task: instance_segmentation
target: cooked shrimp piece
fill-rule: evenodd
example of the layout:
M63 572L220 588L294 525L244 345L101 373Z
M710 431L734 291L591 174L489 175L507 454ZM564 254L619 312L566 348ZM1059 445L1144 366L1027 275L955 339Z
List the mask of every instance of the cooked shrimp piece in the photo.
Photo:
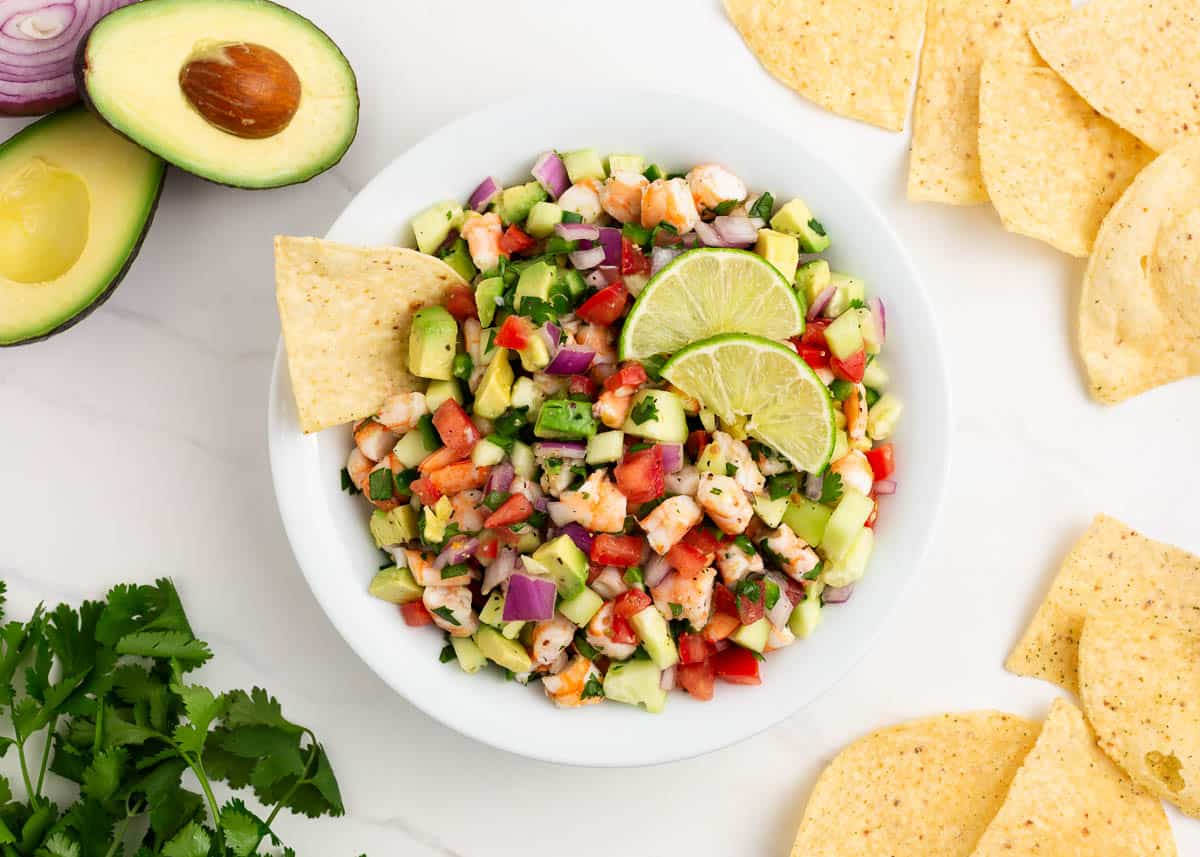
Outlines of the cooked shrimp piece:
M615 335L614 330L610 327L591 324L582 326L575 337L576 343L581 346L593 350L596 355L594 359L594 364L612 364L616 362Z
M482 333L482 327L478 319L471 317L464 320L462 324L465 351L471 358L473 363L477 366L482 363L483 344Z
M393 395L386 399L375 418L393 433L402 434L415 428L420 418L429 412L424 394L420 392L401 392Z
M631 172L616 172L605 181L599 192L601 205L605 212L621 223L636 223L640 219L643 189L650 183L642 174Z
M711 612L713 590L717 571L711 565L693 576L686 576L674 571L666 577L655 587L650 590L656 607L667 619L686 618L694 629L700 629L707 623Z
M461 532L475 533L483 529L483 523L486 516L480 506L483 499L482 491L472 489L455 494L450 498L454 510L451 521L458 524Z
M606 602L591 620L586 629L586 638L589 644L599 652L616 660L623 660L632 656L637 648L637 643L617 643L612 638L612 630L614 615L613 602Z
M700 217L687 182L682 177L667 180L658 179L646 186L643 190L641 205L641 225L646 228L652 228L664 222L673 227L681 234L693 230Z
M665 489L672 493L682 495L695 496L698 490L699 482L699 472L693 465L687 465L676 472L665 476Z
M729 585L734 585L750 573L763 570L764 566L762 558L758 553L747 555L737 544L729 543L718 550L716 557L716 564L721 574L722 580Z
M589 585L598 595L607 600L611 600L628 591L629 587L625 582L622 572L614 566L605 566Z
M626 388L620 388L616 390L602 392L593 406L593 413L606 427L618 429L622 426L630 409L633 393L623 394L619 391Z
M713 441L723 461L736 467L736 471L732 475L737 484L750 494L756 494L762 491L766 480L758 467L746 443L722 431L716 431L713 435Z
M669 498L657 506L644 518L639 521L640 526L645 530L649 544L656 553L663 555L682 539L685 534L702 520L703 514L696 502L689 496L682 495Z
M472 594L470 588L465 586L455 587L429 587L422 592L422 602L431 615L435 624L454 637L469 637L479 629L479 620L472 607Z
M368 418L358 423L354 429L354 437L357 448L370 460L377 462L389 454L398 439L396 435L374 419Z
M616 533L623 529L627 503L626 498L608 478L606 469L600 469L593 472L577 490L563 492L559 501L570 511L572 519L590 531Z
M483 214L469 212L461 228L460 234L466 240L471 257L476 267L482 271L487 271L496 267L502 254L499 247L499 241L503 232L503 226L499 215L494 212Z
M803 539L798 536L785 524L781 524L778 528L772 531L767 538L767 547L783 561L783 571L795 580L801 581L804 574L816 568L820 561L818 555Z
M788 463L781 457L769 456L760 452L755 459L756 466L764 477L768 477L784 473L790 469Z
M346 469L352 483L361 491L366 492L370 472L374 469L375 463L364 455L356 446L349 454L346 465Z
M744 183L733 173L721 166L714 164L703 164L695 167L687 174L687 181L696 206L703 210L716 209L721 203L729 201L741 202L747 197L747 189Z
M874 474L869 462L864 453L853 448L845 455L834 462L829 466L831 471L840 475L843 487L851 488L863 495L869 495L874 483Z
M750 502L745 493L732 477L705 472L700 475L696 501L723 532L729 535L739 534L745 531L753 515L753 510Z
M435 487L445 495L451 495L464 491L483 488L491 471L491 467L477 467L468 460L449 465L430 473L428 477Z
M547 696L559 707L576 707L602 702L603 696L598 694L583 700L582 695L589 681L594 679L598 682L602 680L602 676L591 660L578 654L569 663L566 668L556 674L543 678L542 685Z
M600 197L600 185L595 179L584 179L568 188L557 200L558 206L564 210L573 212L581 217L585 223L594 223L599 219L603 210Z
M568 489L575 475L564 462L552 467L548 461L543 466L543 472L539 482L540 489L553 497L558 497Z
M763 652L768 652L787 647L796 641L795 635L786 624L780 628L771 624L766 646Z
M846 429L848 437L851 441L864 439L866 435L868 419L868 409L863 385L858 384L843 402L843 410L846 420Z
M433 570L434 557L421 551L407 548L404 551L406 563L416 582L421 586L426 587L440 583L440 572Z
M531 638L531 652L533 663L538 667L550 667L572 642L576 628L572 622L558 613L554 618L536 623Z

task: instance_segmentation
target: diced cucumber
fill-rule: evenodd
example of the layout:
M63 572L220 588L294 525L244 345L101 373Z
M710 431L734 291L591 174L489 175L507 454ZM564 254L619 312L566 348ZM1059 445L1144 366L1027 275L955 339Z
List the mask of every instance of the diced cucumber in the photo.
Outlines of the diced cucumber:
M884 393L870 410L868 414L867 433L874 440L883 440L889 437L895 429L903 409L903 405L900 399L891 393Z
M478 672L486 666L487 659L474 640L468 637L450 637L450 643L455 653L458 664L463 671L472 674Z
M554 226L562 221L562 209L556 204L546 201L538 201L531 210L526 221L526 232L534 238L546 238L554 233Z
M592 465L619 461L624 455L624 433L619 430L597 433L587 440L586 463Z
M782 520L795 534L810 545L820 545L833 512L831 508L811 500L800 498L797 502L789 503Z
M504 449L487 438L482 438L475 445L471 454L472 463L477 467L484 467L493 466L501 463L506 453Z
M769 620L764 616L750 625L739 626L729 637L731 641L743 647L759 653L763 653L769 638L771 627Z
M614 174L620 172L629 172L639 174L643 173L645 166L645 160L643 156L634 154L610 154L608 158L609 173Z
M446 380L434 380L429 383L425 395L429 412L434 414L444 402L451 399L461 405L463 401L463 396L459 382L454 378Z
M875 358L868 363L864 372L863 383L868 387L880 390L886 388L890 379L889 375L879 359Z
M643 389L634 396L630 409L622 428L624 433L665 443L685 443L688 433L685 411L682 400L672 392L665 390Z
M436 450L437 446L429 444L425 435L420 429L415 429L403 435L393 448L393 452L404 467L409 469L417 467L428 455Z
M846 455L849 450L849 441L847 433L844 429L845 423L845 418L843 413L842 418L841 427L836 430L834 449L830 461L836 461ZM839 409L835 414L842 412Z
M483 624L490 625L497 628L504 624L502 617L504 602L504 594L498 587L491 592L484 606L480 611L479 618Z
M872 356L881 352L883 339L880 325L873 312L867 308L858 308L853 310L858 318L860 332L862 336L866 353Z
M529 408L528 416L534 420L545 398L544 394L537 388L532 379L527 376L522 376L516 380L512 388L511 397L511 407L516 408Z
M847 553L865 524L874 508L874 500L852 489L847 489L843 494L828 522L820 542L821 547L828 558L835 563L842 559Z
M796 281L796 288L806 297L806 303L809 307L815 302L817 297L830 285L831 273L828 262L823 259L813 259L802 264L797 268Z
M835 587L847 586L863 577L873 549L874 533L871 528L863 527L860 531L843 557L823 569L821 577L828 586Z
M577 297L588 289L586 282L582 274L577 270L570 268L561 271L560 282L564 284L572 297Z
M775 528L779 526L787 509L789 501L786 496L773 500L764 494L756 496L753 502L754 511L763 522L770 528Z
M513 447L510 453L511 462L517 475L526 480L532 480L536 472L536 462L531 447L520 441L514 441Z
M547 199L547 193L536 180L524 184L506 188L501 192L496 205L496 209L504 224L520 223L525 220L536 203Z
M631 660L613 664L609 667L603 682L604 693L608 699L633 705L642 705L650 713L660 713L665 706L668 692L661 688L661 671L651 660Z
M436 203L414 217L411 224L418 248L422 253L433 254L447 238L451 230L459 227L462 223L464 215L463 210L457 202L447 200Z
M860 301L865 300L866 286L863 280L846 274L834 272L830 276L829 284L835 288L834 295L822 311L822 315L828 318L835 318L845 312L853 301Z
M606 177L603 162L595 150L590 148L565 153L560 156L568 174L570 181L574 184L586 178L592 178L602 182Z
M820 595L824 587L819 581L810 585L806 593L806 597L793 611L788 624L789 628L797 638L803 639L808 638L819 625L822 618L822 608Z
M860 328L857 314L853 312L845 312L833 321L825 330L825 338L832 354L840 360L845 360L864 348L864 343Z
M558 605L559 612L576 625L582 627L587 625L604 604L603 598L586 586L572 598L563 600Z
M649 606L630 617L629 621L653 663L660 669L666 669L678 663L679 655L666 620L656 607Z
M401 567L392 566L378 571L370 582L368 589L369 594L378 599L395 604L403 604L419 600L422 596L422 588L416 581L409 569Z

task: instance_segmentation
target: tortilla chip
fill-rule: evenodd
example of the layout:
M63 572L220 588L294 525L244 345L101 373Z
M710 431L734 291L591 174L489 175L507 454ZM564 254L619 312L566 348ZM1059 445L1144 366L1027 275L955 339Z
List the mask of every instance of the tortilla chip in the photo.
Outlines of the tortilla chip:
M981 64L989 54L1014 40L1022 41L1029 26L1070 9L1070 0L931 0L929 11L914 113L914 132L907 190L909 199L954 204L982 203L988 199L979 164L979 96Z
M1186 813L1200 818L1200 634L1189 632L1172 623L1157 622L1141 616L1121 613L1087 618L1079 648L1080 700L1102 748L1144 790L1179 806Z
M1149 618L1178 621L1193 632L1200 633L1200 559L1180 549L1148 539L1111 518L1100 514L1065 559L1047 596L1024 635L1004 664L1008 670L1019 675L1043 678L1073 692L1077 689L1079 641L1087 615L1123 611Z
M872 733L845 748L822 773L809 800L791 857L880 857L884 855L920 855L924 857L967 857L1001 804L1013 777L1037 737L1038 725L1015 716L990 710L922 719Z
M1177 851L1162 804L1142 792L1100 751L1079 709L1062 699L1054 702L1035 745L1022 764L999 811L983 835L971 857L1013 857L1017 855L1044 855L1048 857L1133 857L1173 857Z
M414 250L399 247L365 248L309 238L275 237L275 258L277 301L294 395L303 432L313 432L373 414L390 393L416 389L418 381L407 372L409 331L413 314L423 306L440 303L451 285L465 283L455 271L440 260Z
M927 0L724 0L726 12L746 43L767 71L799 94L832 112L896 131L903 130Z
M991 54L982 67L980 86L979 154L985 188L1007 230L1043 241L1072 256L1087 257L1105 215L1140 170L1154 157L1154 153L1125 131L1096 112L1050 69L1029 64L1031 45L1023 38L1014 49Z
M1200 134L1200 8L1194 0L1093 0L1063 17L1032 28L1031 37L1042 57L1093 107L1160 153L1188 136Z
M1141 392L1200 372L1200 137L1184 142L1158 157L1138 175L1102 223L1084 281L1080 305L1079 344L1093 397L1103 403L1114 404Z

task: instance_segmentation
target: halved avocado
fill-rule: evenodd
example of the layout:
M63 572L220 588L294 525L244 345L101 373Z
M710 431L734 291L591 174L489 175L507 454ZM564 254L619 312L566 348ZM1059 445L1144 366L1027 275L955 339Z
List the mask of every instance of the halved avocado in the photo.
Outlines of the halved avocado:
M269 188L306 181L337 163L354 140L358 121L358 95L354 72L335 43L307 19L268 0L146 0L114 11L99 21L80 45L76 71L85 101L113 128L178 167L214 182L244 188Z
M151 223L164 180L165 162L115 133L81 106L50 115L28 126L0 146L0 345L15 345L38 341L72 326L105 301L119 283L132 262Z

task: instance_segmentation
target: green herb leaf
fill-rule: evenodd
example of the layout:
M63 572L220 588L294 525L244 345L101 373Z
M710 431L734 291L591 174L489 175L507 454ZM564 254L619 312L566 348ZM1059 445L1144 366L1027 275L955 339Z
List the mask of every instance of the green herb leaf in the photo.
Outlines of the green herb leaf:
M683 612L683 606L678 603L672 602L668 604L671 612L672 618L678 618L682 616Z
M640 425L658 418L658 412L655 398L652 396L646 396L632 408L630 415L636 425Z
M454 377L465 382L468 380L473 370L473 361L470 355L464 353L455 355L452 364L452 373Z
M768 494L771 500L777 500L789 496L798 490L798 478L796 473L786 473L777 475L770 477L767 481L766 486Z
M738 534L734 539L734 544L745 554L749 556L754 556L757 552L751 540L743 534Z
M808 226L812 231L821 236L826 236L826 231L823 225L815 218L811 218L808 222Z
M262 821L246 807L242 800L234 799L224 805L221 810L219 824L225 842L235 857L251 857L256 851L263 838L267 835L268 829Z
M765 220L770 220L774 206L774 199L771 193L767 192L763 192L758 198L750 209L748 213L750 217L756 217Z
M844 493L842 479L841 475L827 470L823 478L822 489L822 494L820 500L821 504L831 504L837 502Z
M738 200L724 200L717 205L714 209L715 214L722 216L728 215L738 204Z
M343 468L340 475L341 479L341 489L352 495L356 495L361 493L360 489L355 485L349 474L348 469Z
M601 698L605 697L602 681L598 676L592 674L589 678L580 694L581 701L592 698Z
M443 606L433 609L431 612L454 626L459 626L461 625L460 621L456 619L449 607L443 605Z
M456 660L456 654L452 645L446 644L441 650L439 656L439 661L444 664Z
M387 466L370 471L368 483L368 494L371 500L380 501L390 500L393 496L395 485L392 472Z

